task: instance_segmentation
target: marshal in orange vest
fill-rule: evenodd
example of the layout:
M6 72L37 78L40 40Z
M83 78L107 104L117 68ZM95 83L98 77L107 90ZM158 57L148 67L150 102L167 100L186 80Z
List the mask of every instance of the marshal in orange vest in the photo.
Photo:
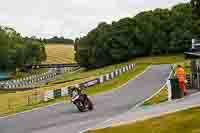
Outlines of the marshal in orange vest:
M181 90L185 95L186 92L186 87L185 83L186 79L186 74L184 68L182 66L178 65L178 67L176 71L176 76L179 82L179 86Z

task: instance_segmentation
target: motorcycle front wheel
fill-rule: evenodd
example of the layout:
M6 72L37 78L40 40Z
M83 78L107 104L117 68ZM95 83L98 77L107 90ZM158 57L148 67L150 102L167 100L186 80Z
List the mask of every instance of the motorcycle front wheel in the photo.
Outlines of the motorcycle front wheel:
M77 101L74 103L80 112L85 112L85 108L82 102L81 101Z

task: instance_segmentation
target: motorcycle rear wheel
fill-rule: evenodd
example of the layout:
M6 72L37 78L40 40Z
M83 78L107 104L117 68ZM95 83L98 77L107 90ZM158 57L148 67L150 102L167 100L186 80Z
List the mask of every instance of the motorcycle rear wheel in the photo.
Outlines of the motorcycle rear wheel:
M93 104L89 98L87 97L85 102L85 106L87 106L87 109L91 111L92 109L93 111L94 106L93 108Z

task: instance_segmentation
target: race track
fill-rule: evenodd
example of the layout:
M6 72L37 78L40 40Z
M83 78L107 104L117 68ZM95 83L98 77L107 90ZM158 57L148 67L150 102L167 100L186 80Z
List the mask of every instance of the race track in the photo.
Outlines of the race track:
M153 66L147 70L144 74L140 76L136 79L129 82L128 84L117 90L93 97L91 98L95 105L95 110L91 112L79 113L74 105L59 104L54 106L47 107L37 110L30 112L18 114L15 116L0 119L0 133L79 133L82 131L95 126L113 117L121 114L126 112L130 109L134 107L136 104L149 97L161 88L165 83L168 77L171 70L170 65L162 65L158 66Z

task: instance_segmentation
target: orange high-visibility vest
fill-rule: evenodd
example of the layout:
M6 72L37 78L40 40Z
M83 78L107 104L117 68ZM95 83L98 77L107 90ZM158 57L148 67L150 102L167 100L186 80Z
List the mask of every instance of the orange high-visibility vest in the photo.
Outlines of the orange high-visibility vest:
M186 80L186 76L185 71L183 68L178 68L176 72L176 77L178 78L179 82L184 82Z

